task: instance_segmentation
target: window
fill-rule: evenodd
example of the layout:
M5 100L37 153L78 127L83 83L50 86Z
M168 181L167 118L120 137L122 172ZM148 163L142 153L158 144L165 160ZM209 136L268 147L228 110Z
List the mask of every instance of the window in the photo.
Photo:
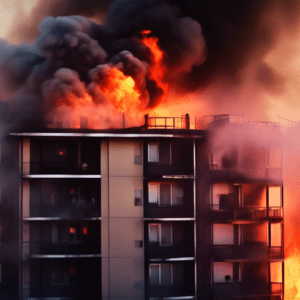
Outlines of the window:
M166 246L172 246L172 223L161 223L159 224L149 224L149 243L153 245Z
M149 281L150 285L156 285L165 286L172 285L173 278L172 273L172 264L150 264L149 269Z
M142 206L142 190L135 190L134 193L134 205L137 206Z
M152 184L152 183L147 187L149 187L148 190L149 195L148 200L149 198L149 203L158 203L159 191L159 186L161 185L157 184Z
M73 283L77 282L77 268L74 266L70 266L63 264L55 262L53 262L52 267L52 284L66 284Z
M184 204L183 203L183 197L184 195L182 186L178 184L162 183L149 183L148 188L148 199L149 203L156 203L161 206L180 205Z
M140 141L139 143L135 145L134 150L134 164L141 165L142 163L142 145Z
M67 243L78 243L82 241L84 237L88 235L88 226L86 225L72 224L59 224L58 223L57 228L55 224L53 224L52 231L52 241L56 243L56 238L58 242ZM56 227L57 229L57 235L56 232Z
M159 162L159 144L157 143L149 143L148 146L148 162Z
M141 240L135 240L135 244L134 242L135 246L135 248L143 248L143 241Z
M65 265L60 264L55 262L53 262L52 267L52 284L68 284L69 282L69 274L68 270Z
M241 281L241 267L240 263L222 262L214 262L213 266L214 278L214 283L226 283L237 282Z
M230 224L213 224L213 244L216 245L233 245L234 243L234 225Z

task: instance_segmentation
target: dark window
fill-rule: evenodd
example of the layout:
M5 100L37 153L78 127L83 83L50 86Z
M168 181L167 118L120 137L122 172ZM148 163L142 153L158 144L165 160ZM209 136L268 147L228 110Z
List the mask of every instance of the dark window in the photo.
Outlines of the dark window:
M137 206L142 206L142 190L135 190L134 193L134 205Z

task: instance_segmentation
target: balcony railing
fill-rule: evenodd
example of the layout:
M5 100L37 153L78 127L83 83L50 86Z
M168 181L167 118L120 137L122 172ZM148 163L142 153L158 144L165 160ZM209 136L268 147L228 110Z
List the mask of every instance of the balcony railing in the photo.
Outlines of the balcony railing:
M32 256L37 255L72 255L95 254L100 254L101 252L100 246L100 242L93 241L88 241L86 242L82 241L79 243L64 243L60 242L54 243L50 243L28 242L23 242L23 258L25 259Z
M190 200L189 202L191 203L185 203L185 205L179 205L159 206L158 204L146 203L145 202L144 209L144 216L147 218L193 218L194 216L194 209L193 205Z
M272 246L268 247L270 248L270 257L273 258L279 258L277 259L283 258L284 254L284 250L283 246Z
M84 203L71 203L68 205L30 205L30 217L43 217L56 218L58 217L66 219L78 219L89 218L100 217L100 204Z
M279 220L283 218L283 208L278 206L266 208L267 207L244 207L236 208L232 207L232 209L220 209L220 204L211 204L211 210L213 213L213 218L218 219L236 221L242 220L245 221L261 221L265 219L279 219Z
M184 243L182 244L177 244L170 246L166 246L152 245L148 242L145 246L146 250L146 257L147 259L156 258L162 258L162 259L166 258L187 257L194 257L194 246L192 242L190 245Z
M23 175L34 174L100 174L100 165L99 161L95 161L95 162L87 164L80 165L76 162L23 162Z
M97 284L89 284L85 282L81 282L64 284L56 284L34 283L29 283L23 282L22 286L23 288L23 295L24 299L26 298L49 297L73 297L70 299L88 299L82 297L86 297L90 296L90 299L99 299L101 296L101 285Z
M182 117L150 117L147 115L145 115L145 127L148 129L190 129L190 118L188 114L184 115L180 116Z
M243 282L219 283L213 283L215 296L214 299L217 300L231 300L234 295L234 300L259 300L263 299L276 300L282 300L281 296L279 296L283 294L283 284L276 282L266 283L258 281L254 284Z
M212 163L211 161L210 165L210 169L211 171L215 171L214 176L218 175L217 171L222 173L218 174L221 176L224 172L230 172L234 173L238 175L244 176L248 178L262 179L275 180L280 180L282 177L282 169L280 168L246 168L242 167L228 168L224 168L218 164L216 163Z
M283 292L283 283L277 282L271 282L270 285L270 294L282 294Z
M262 261L266 261L270 259L282 259L284 254L283 250L283 246L267 246L266 243L252 241L254 242L246 242L242 245L214 245L213 250L213 257L215 261L223 261L235 259L236 260L241 260Z

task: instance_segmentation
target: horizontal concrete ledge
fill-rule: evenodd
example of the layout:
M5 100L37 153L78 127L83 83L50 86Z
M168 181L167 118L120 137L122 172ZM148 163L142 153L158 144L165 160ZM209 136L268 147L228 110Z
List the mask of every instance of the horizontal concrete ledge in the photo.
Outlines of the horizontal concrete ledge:
M194 179L194 176L192 175L163 175L162 177L165 179Z
M180 257L176 258L158 258L148 260L151 262L157 262L172 261L194 261L195 259L195 257Z
M68 174L24 174L23 177L24 178L41 179L45 178L46 179L52 178L54 179L65 178L69 178L90 179L88 178L96 179L100 179L101 177L101 175L88 175L82 174L84 175Z
M34 254L30 256L33 258L100 258L101 256L101 254L91 254L73 255L46 255L38 254Z
M179 296L175 297L164 297L160 298L156 297L150 297L149 300L158 300L162 299L169 300L182 300L195 299L195 296Z
M69 220L73 221L73 219L71 218L53 217L30 217L28 218L23 218L23 221L55 221L64 220L68 221ZM96 221L100 221L101 219L101 217L93 217L91 218L87 218L77 219L74 221L89 221L87 220Z
M36 132L28 133L24 132L26 133L10 133L9 135L13 136L40 137L81 137L102 138L107 138L111 137L116 138L141 138L154 137L175 138L200 138L204 137L202 135L178 134L152 134L154 133L148 134L133 134L127 133L129 134L107 133L54 133L56 132L52 133L46 132L48 133Z
M143 218L144 221L195 221L195 218Z

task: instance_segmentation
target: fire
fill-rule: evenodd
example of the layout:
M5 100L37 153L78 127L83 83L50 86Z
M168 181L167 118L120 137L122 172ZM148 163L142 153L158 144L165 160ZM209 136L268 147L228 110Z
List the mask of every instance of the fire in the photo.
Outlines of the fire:
M143 44L147 46L150 50L153 56L153 63L150 69L150 79L151 79L155 80L158 85L163 91L163 95L167 95L169 89L168 84L167 84L163 81L166 70L166 69L163 64L164 52L159 48L158 43L158 38L153 36L149 36L152 32L149 30L145 30L141 32L143 36L142 41Z
M136 87L135 81L129 76L124 75L122 71L121 71L116 68L112 68L105 86L101 87L101 89L108 98L115 108L120 112L135 111L140 109L142 105L142 102L140 98L141 94Z
M124 113L126 117L127 125L137 125L141 116L153 109L153 103L151 107L147 108L150 98L150 92L147 87L147 81L154 81L157 89L155 99L161 101L163 97L165 101L169 91L169 85L164 81L166 70L163 61L165 55L158 45L158 38L153 36L151 30L143 30L142 35L141 42L148 48L151 54L151 58L149 63L140 61L140 64L144 66L145 73L141 73L143 77L136 78L134 75L128 75L122 62L114 64L110 63L99 65L90 71L90 75L91 82L84 83L78 73L67 69L63 69L56 72L53 80L47 81L44 85L44 94L50 97L49 102L54 101L49 95L56 94L55 104L57 108L50 117L54 126L64 120L71 122L65 127L82 128L96 128L107 127L102 120L110 118L107 115L112 115L114 120L118 119ZM56 90L59 86L59 92ZM129 57L133 54L129 53Z

